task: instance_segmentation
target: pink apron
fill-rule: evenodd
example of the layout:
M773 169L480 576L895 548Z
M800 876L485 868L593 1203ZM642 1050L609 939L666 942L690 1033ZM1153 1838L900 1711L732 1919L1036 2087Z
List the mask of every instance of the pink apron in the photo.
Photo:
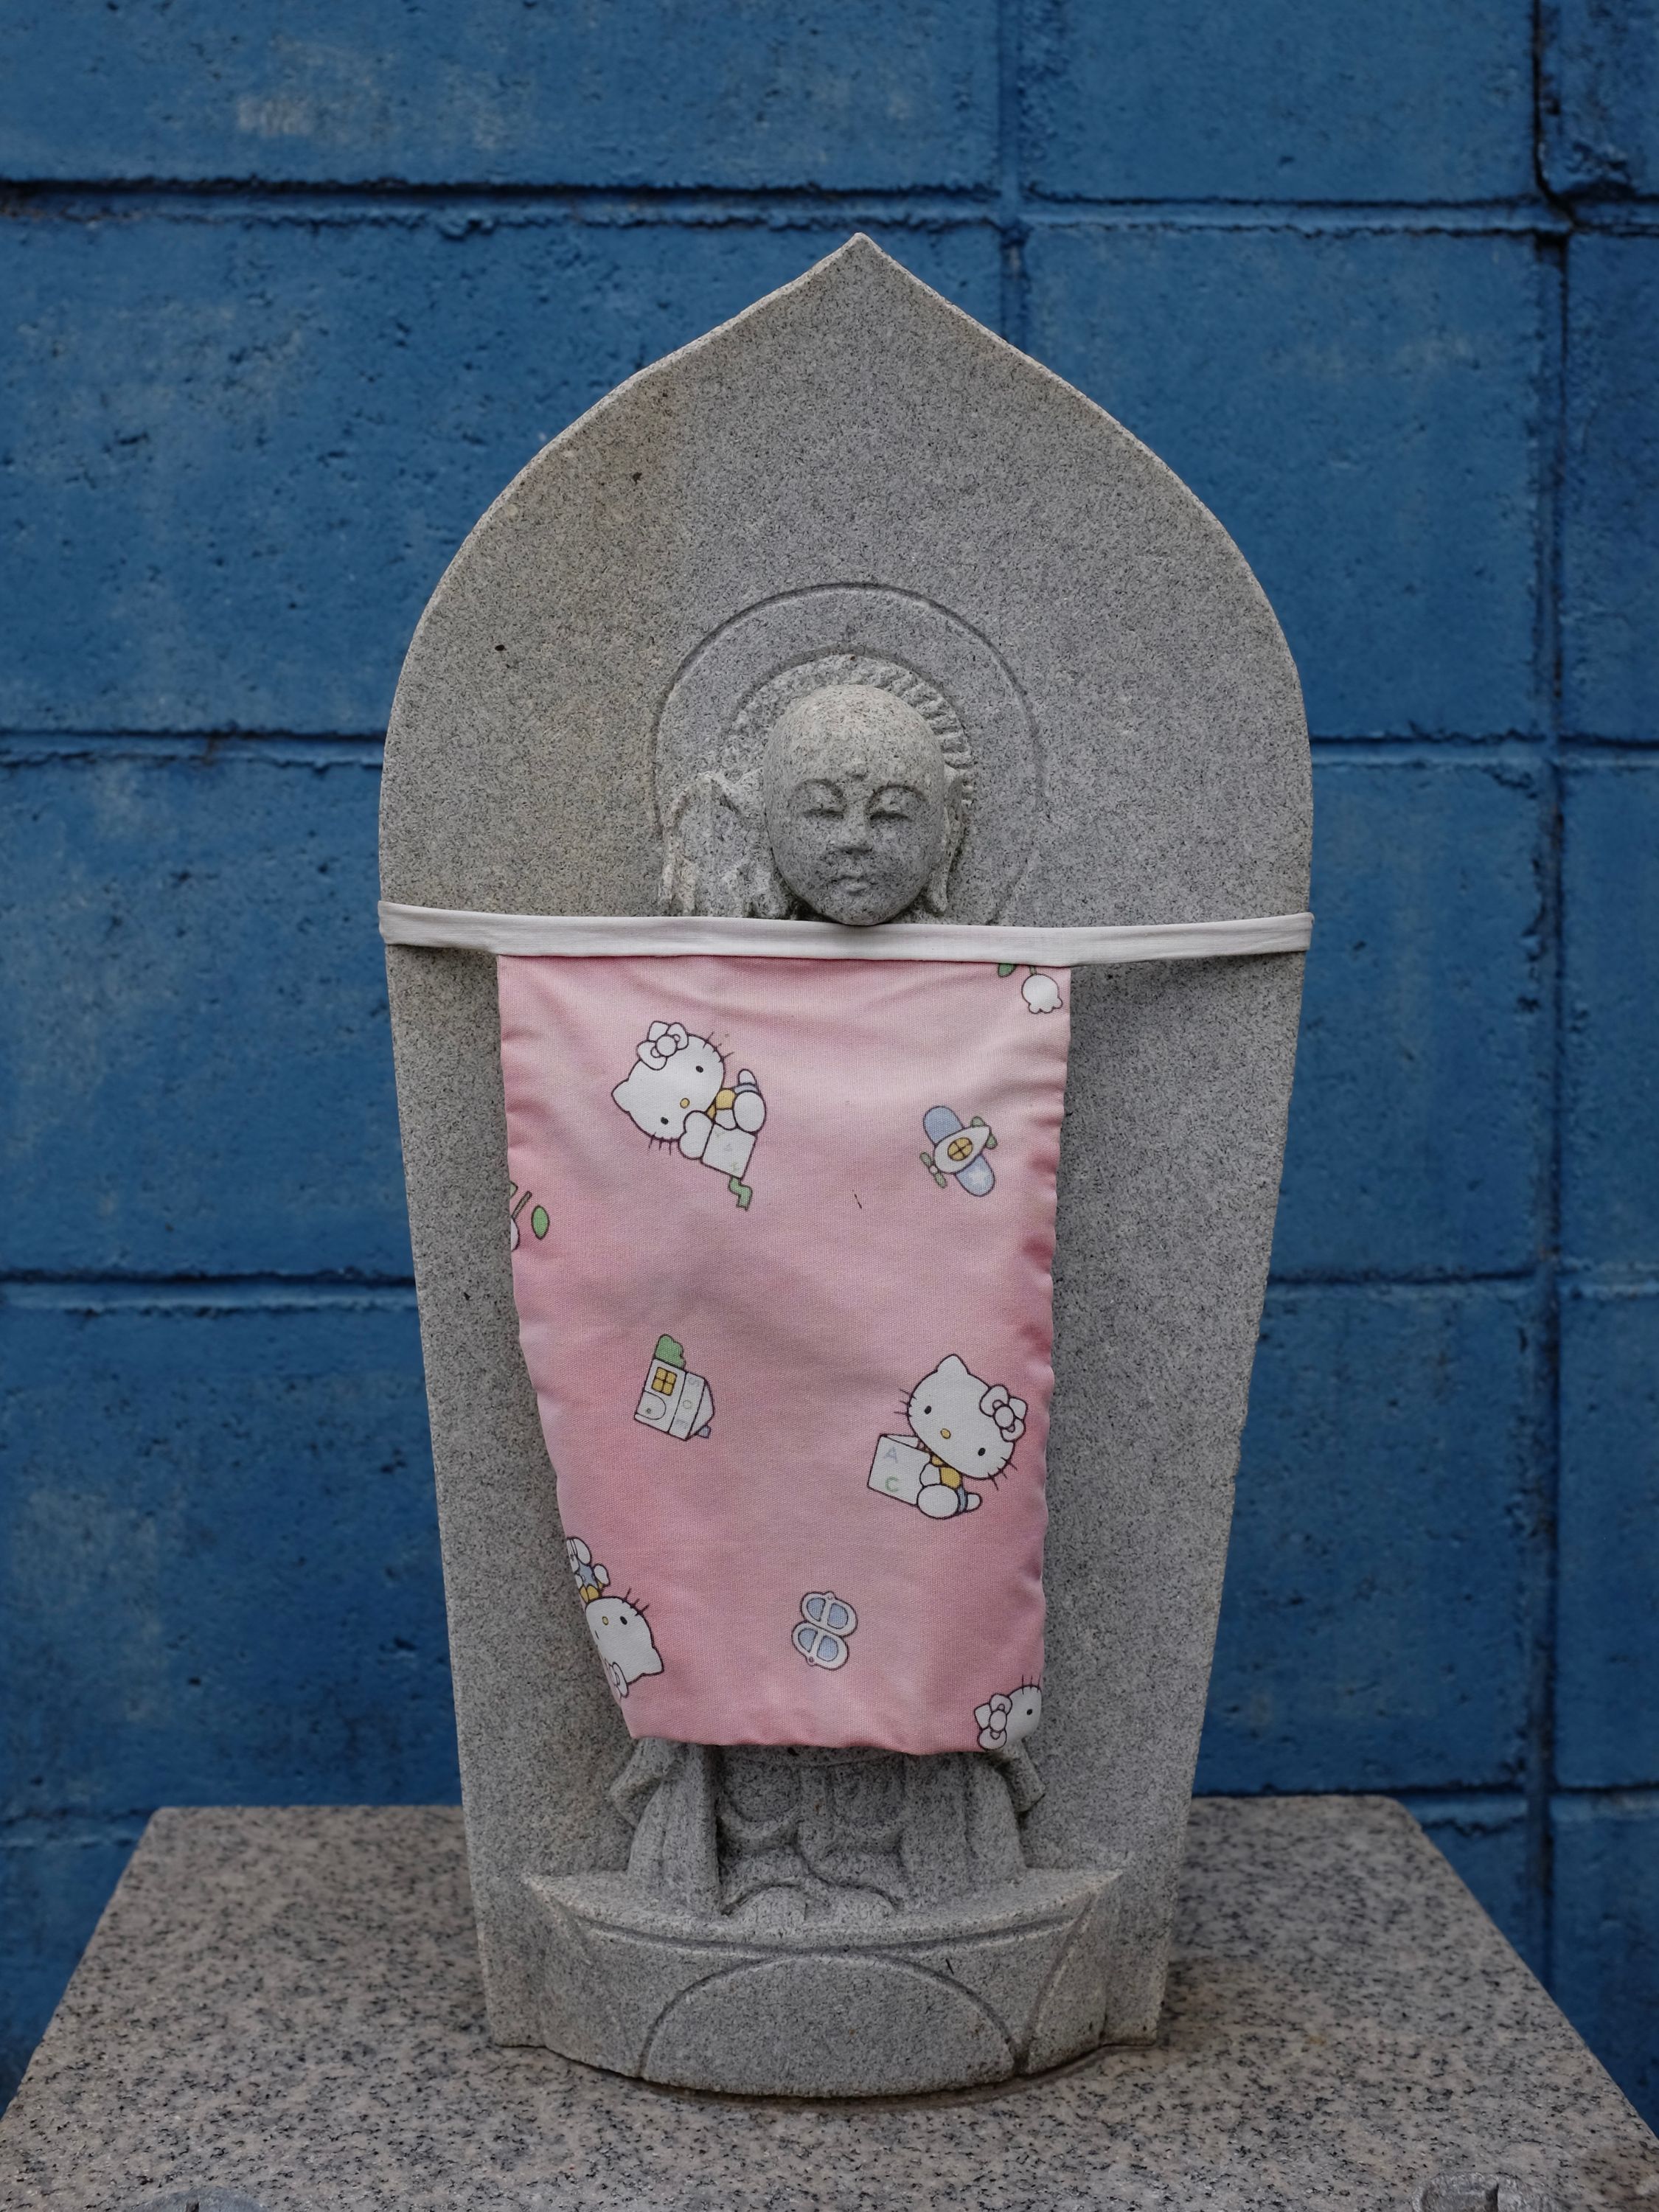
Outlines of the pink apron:
M383 906L390 941L474 945L498 958L514 1278L521 1340L556 1475L574 1595L630 1734L711 1744L872 1746L913 1753L1008 1748L1041 1717L1045 1446L1052 1382L1052 1255L1072 961L1303 950L1310 917L1135 930L1066 930L485 916Z

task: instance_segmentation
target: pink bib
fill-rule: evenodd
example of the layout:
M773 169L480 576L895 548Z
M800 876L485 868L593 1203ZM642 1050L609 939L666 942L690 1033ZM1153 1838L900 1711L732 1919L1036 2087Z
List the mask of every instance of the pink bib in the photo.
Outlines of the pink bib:
M871 1745L921 1753L987 1745L1034 1721L1042 1658L1043 1451L1052 1379L1051 1266L1069 981L964 963L719 958L503 958L500 989L520 1338L540 1407L579 1601L631 1734L717 1744Z
M872 1746L915 1753L1009 1748L1041 1717L1044 1453L1052 1382L1052 1258L1073 958L1111 961L1304 950L1311 917L1132 928L1060 930L498 916L382 906L390 941L473 946L498 957L514 1288L522 1346L556 1474L572 1584L598 1655L631 1735L718 1745Z

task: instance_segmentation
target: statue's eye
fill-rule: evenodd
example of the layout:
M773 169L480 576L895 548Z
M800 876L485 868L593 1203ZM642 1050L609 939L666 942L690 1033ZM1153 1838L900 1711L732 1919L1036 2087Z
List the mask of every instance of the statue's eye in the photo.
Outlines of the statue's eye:
M987 1455L987 1452L986 1448L981 1447L978 1451L978 1456L983 1456Z
M887 787L877 793L872 803L871 812L873 818L909 820L918 794L903 787Z
M700 1074L705 1071L702 1064L698 1063L696 1066L695 1072Z
M931 1406L925 1406L922 1410L925 1416L931 1415L933 1409Z
M660 1117L660 1126L669 1126L669 1116L665 1116Z

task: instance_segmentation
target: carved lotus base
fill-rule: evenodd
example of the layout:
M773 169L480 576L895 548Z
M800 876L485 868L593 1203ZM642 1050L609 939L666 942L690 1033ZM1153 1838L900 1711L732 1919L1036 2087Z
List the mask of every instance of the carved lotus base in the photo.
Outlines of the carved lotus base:
M544 1913L543 2041L562 2055L664 2085L740 2094L830 2096L912 2093L991 2082L1048 2067L1094 2046L1105 2034L1115 1874L1035 1872L952 1908L896 1915L866 1928L757 1931L667 1907L623 1874L526 1877Z

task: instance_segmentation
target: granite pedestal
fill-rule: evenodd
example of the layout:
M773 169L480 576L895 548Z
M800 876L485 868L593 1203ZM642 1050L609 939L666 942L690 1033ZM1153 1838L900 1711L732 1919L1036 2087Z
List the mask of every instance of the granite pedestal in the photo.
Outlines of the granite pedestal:
M1425 2212L1629 2212L1659 2201L1659 2145L1407 1814L1386 1799L1201 1800L1194 1808L1166 2004L1156 2043L1104 2049L1051 2075L980 2092L851 2104L761 2101L659 2090L532 2049L494 2047L487 2037L459 1814L447 1809L169 1810L155 1815L0 2130L0 2203L15 2212L1293 2212L1423 2207Z

